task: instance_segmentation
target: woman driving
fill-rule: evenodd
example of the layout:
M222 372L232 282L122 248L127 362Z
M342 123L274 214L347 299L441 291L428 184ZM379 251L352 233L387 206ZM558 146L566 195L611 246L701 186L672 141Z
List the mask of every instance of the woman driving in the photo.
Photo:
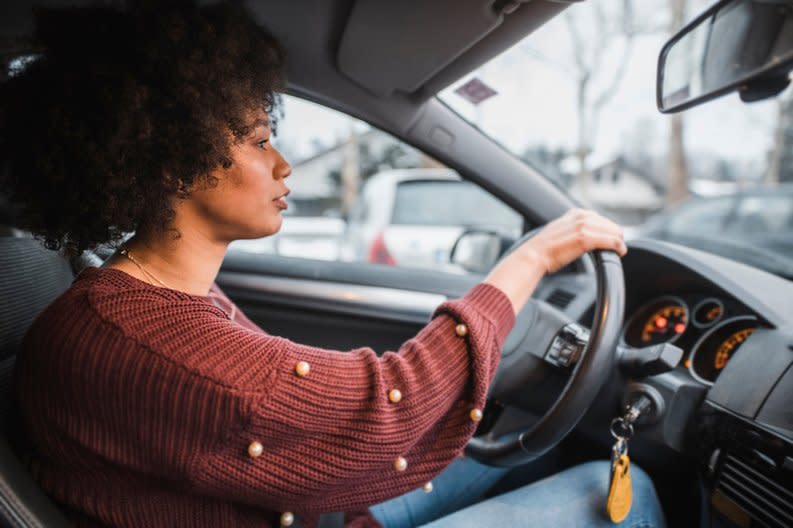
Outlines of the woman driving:
M281 226L291 167L269 142L277 124L277 92L283 89L284 54L279 44L238 7L222 6L127 12L104 8L41 12L36 34L41 53L2 85L2 185L18 209L19 224L41 236L49 247L73 256L102 244L117 243L134 233L102 267L82 270L70 289L45 310L31 327L17 365L17 395L33 452L30 468L37 481L78 526L150 527L313 526L324 512L344 512L346 526L612 526L604 508L608 486L608 462L586 464L495 498L480 500L505 471L459 457L482 415L505 337L540 279L593 249L627 252L619 226L592 212L575 210L554 221L503 260L463 297L440 305L427 325L397 350L378 355L368 347L342 352L306 346L269 334L249 320L214 283L230 241L274 235ZM663 517L650 478L633 468L633 505L623 526L664 526Z

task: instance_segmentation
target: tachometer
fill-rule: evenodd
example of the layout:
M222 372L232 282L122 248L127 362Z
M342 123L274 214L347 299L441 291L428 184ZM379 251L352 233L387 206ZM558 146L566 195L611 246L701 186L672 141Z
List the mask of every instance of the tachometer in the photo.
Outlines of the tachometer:
M688 328L689 314L688 308L683 300L676 297L668 296L659 298L642 307L630 321L626 327L624 338L626 344L636 347L644 347L674 341Z
M734 354L759 325L754 317L746 316L729 319L715 327L703 336L693 348L690 369L693 376L704 383L712 385L728 362Z

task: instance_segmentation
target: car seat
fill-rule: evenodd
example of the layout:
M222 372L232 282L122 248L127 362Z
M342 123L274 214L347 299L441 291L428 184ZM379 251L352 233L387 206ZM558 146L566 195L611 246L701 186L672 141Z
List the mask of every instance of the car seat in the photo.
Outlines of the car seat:
M21 425L17 416L13 388L13 370L17 353L21 348L23 336L39 312L70 286L74 276L70 264L56 253L45 249L40 242L12 228L0 227L0 346L0 525L4 526L28 528L57 528L69 526L64 515L37 485L18 456L11 446L24 448L24 440L20 439Z
M64 515L36 483L18 455L26 450L25 441L21 433L21 425L14 399L13 382L14 364L25 334L37 315L59 295L70 286L76 273L85 267L102 265L102 258L88 251L70 264L55 252L45 249L40 242L16 230L0 226L0 319L0 525L16 528L64 528L70 526ZM321 515L317 528L338 528L344 525L344 516L341 512Z

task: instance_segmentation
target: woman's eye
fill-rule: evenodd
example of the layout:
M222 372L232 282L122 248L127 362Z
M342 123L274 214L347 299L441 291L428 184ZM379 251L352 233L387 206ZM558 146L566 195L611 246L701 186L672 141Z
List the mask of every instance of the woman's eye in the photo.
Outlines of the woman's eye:
M266 148L266 144L267 144L269 140L268 139L264 139L262 140L257 142L257 145L260 149L265 150Z

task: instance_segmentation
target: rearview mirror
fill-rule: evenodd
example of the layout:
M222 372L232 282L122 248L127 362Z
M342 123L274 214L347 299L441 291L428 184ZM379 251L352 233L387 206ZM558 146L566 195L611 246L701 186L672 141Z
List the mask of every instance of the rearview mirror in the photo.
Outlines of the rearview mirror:
M793 2L789 0L722 0L703 13L679 32L663 47L659 58L657 81L657 104L660 111L666 113L679 111L738 89L744 102L772 96L782 91L790 82L789 72L793 66Z

